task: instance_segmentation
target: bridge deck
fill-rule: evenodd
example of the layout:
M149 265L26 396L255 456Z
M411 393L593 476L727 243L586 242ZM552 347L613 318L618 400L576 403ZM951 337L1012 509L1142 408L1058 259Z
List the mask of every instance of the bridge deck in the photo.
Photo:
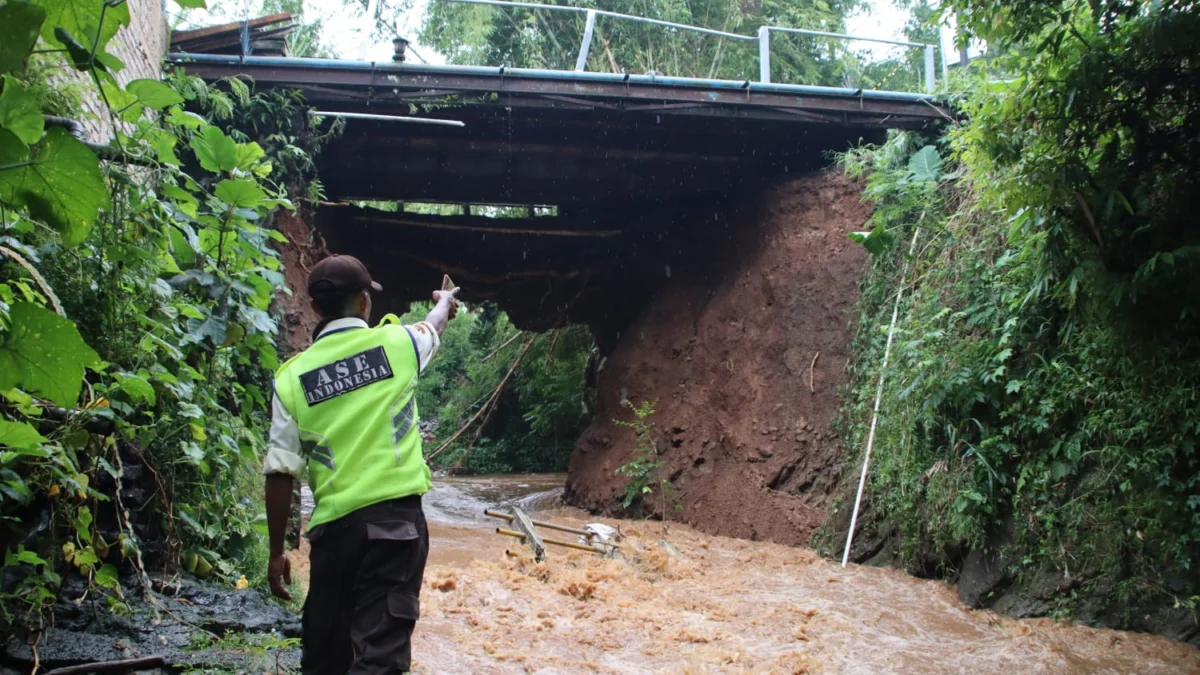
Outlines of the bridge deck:
M483 67L436 66L313 59L172 53L171 61L209 82L232 75L249 75L259 86L300 90L310 104L322 110L416 116L464 121L464 128L351 119L342 138L323 151L318 169L331 199L415 200L538 204L611 203L613 199L658 204L724 193L775 176L827 164L827 151L843 150L861 140L879 141L888 128L919 128L944 116L944 110L932 97L920 94L656 76Z
M434 118L464 122L460 127L350 117L341 136L326 145L316 159L328 202L317 205L311 222L323 234L330 249L360 256L387 290L381 309L403 312L407 301L427 297L428 288L447 272L464 287L467 301L495 300L524 328L540 329L574 320L607 327L597 337L611 339L642 307L630 294L656 289L675 263L730 237L732 229L756 222L754 206L763 186L830 164L829 152L884 139L887 129L922 127L946 114L935 100L925 95L638 75L364 63L305 59L174 54L172 61L208 82L235 75L250 75L260 88L298 89L316 110ZM343 203L352 200L406 201L555 206L552 217L492 218L488 210L463 209L460 215L431 215L418 209L370 209Z

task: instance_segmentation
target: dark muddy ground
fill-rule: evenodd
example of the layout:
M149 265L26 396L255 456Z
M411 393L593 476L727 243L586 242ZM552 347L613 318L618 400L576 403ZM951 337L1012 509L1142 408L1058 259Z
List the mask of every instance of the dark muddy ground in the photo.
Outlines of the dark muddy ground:
M137 599L138 591L126 591L130 613L110 612L107 599L97 593L85 594L81 583L64 590L55 609L53 625L34 638L9 636L4 642L0 661L4 675L31 672L36 660L43 673L56 668L85 663L161 656L171 670L212 669L240 672L261 672L298 665L299 649L285 646L300 633L299 616L252 590L237 590L228 586L187 580L172 584L157 584L152 600Z

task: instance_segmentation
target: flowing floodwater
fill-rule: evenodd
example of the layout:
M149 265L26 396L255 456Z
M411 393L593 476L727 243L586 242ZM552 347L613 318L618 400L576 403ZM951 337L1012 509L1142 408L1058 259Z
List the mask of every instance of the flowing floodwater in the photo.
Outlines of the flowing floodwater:
M1045 620L1014 620L960 606L953 588L937 581L915 579L900 571L854 566L843 569L805 549L705 535L681 525L671 525L664 539L659 523L603 520L559 504L563 475L440 478L424 501L431 532L431 553L422 600L422 616L414 640L415 671L421 673L1061 673L1200 673L1200 651L1161 637L1067 625ZM498 521L482 516L482 509L516 502L545 519L576 526L599 521L621 528L623 560L603 559L587 553L551 547L544 563L535 563L512 539L493 533Z

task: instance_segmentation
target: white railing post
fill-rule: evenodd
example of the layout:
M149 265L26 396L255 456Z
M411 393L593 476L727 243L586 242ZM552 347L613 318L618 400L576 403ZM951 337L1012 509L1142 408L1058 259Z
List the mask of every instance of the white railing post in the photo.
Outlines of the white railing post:
M924 64L926 93L932 94L936 91L935 56L935 47L927 44L924 48Z
M593 36L597 14L595 10L587 10L585 27L580 49L577 58L575 66L575 71L581 72L585 70L587 58L590 50L590 46Z
M767 83L771 82L770 75L770 46L769 27L765 26L761 26L758 30L759 56L760 64L760 82Z

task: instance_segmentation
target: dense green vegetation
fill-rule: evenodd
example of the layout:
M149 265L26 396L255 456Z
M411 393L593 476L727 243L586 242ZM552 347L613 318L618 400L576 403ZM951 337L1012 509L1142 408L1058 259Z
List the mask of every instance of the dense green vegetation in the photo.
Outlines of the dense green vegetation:
M0 621L35 623L69 570L76 570L120 606L122 594L116 580L123 561L141 574L150 565L236 579L243 573L255 578L265 570L265 550L257 530L262 512L257 465L262 452L272 370L278 365L271 302L284 277L270 242L283 236L270 228L273 210L291 208L283 182L302 183L318 140L297 138L298 101L283 94L255 95L240 81L215 90L194 79L135 80L122 87L112 75L124 66L106 47L118 28L130 22L127 5L99 0L11 0L0 7L0 404L0 546L5 552ZM42 117L47 112L97 125L110 140L105 146L88 145ZM86 94L106 102L102 118L91 118L79 101Z
M1196 3L1123 1L1010 3L956 0L949 4L992 53L960 82L962 115L941 140L897 134L887 145L850 152L842 164L867 180L866 198L878 205L866 243L875 254L863 287L862 312L846 421L852 448L863 448L897 290L906 290L888 370L868 492L877 528L896 527L909 564L957 566L967 550L989 547L1006 552L1018 581L1049 572L1062 582L1054 605L1069 615L1086 595L1123 603L1126 623L1140 621L1139 602L1195 607L1200 556L1199 364L1196 339L1197 232L1188 209L1199 186L1200 8Z
M459 314L442 337L440 352L419 380L418 393L423 419L438 422L433 441L425 443L426 454L439 465L461 467L476 473L565 471L571 447L590 419L591 402L584 386L585 371L593 343L590 331L577 325L541 334L521 334L495 305L486 304ZM402 319L408 323L422 319L429 308L420 305Z
M37 625L67 574L80 574L118 608L124 599L117 577L153 568L260 584L266 569L259 464L264 448L272 373L278 364L272 301L285 280L272 242L286 239L271 227L275 211L294 208L288 197L321 197L311 159L325 139L309 129L301 100L287 93L254 93L249 84L233 79L214 87L181 75L120 85L114 76L123 66L106 48L118 28L130 21L126 5L95 0L12 2L0 5L0 452L0 547L5 554L0 588L0 625ZM588 418L582 376L593 343L587 330L574 327L539 335L520 334L494 306L482 306L452 322L439 357L421 380L423 405L444 438L477 413L476 424L445 449L440 461L478 471L563 470L571 444ZM98 127L111 142L91 146L43 119L48 113ZM81 101L86 96L106 102L103 117L92 118Z

